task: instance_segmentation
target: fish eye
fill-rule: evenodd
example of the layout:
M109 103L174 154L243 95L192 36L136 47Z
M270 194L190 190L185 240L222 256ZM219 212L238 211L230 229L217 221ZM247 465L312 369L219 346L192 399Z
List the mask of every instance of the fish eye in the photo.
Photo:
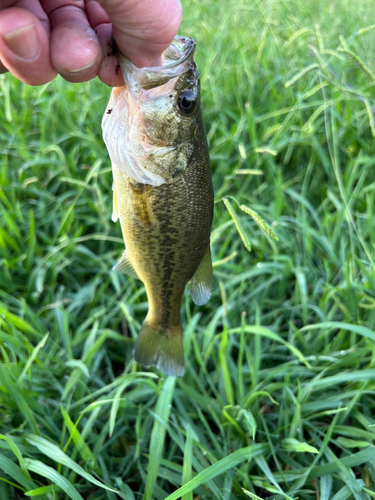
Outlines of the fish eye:
M194 111L196 104L196 97L193 92L189 91L185 91L180 94L177 102L179 110L185 115L189 115L190 114Z

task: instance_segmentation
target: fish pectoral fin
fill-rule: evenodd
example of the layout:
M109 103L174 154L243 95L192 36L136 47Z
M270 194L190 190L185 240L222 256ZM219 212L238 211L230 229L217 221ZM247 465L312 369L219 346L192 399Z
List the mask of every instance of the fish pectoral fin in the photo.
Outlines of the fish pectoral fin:
M194 303L198 305L202 305L206 303L210 298L213 284L213 275L211 257L210 250L210 246L208 245L203 257L189 284L192 297Z
M113 204L112 221L115 222L118 220L119 216L118 206L118 202L117 191L115 182L114 181L112 186L113 194Z
M137 185L130 183L131 190L132 194L132 200L134 212L138 223L147 229L153 229L154 225L153 217L150 202L148 197L147 186L143 184L139 184Z
M111 269L115 271L121 272L137 279L140 279L135 269L129 259L128 253L125 249L125 251L122 256L118 263Z

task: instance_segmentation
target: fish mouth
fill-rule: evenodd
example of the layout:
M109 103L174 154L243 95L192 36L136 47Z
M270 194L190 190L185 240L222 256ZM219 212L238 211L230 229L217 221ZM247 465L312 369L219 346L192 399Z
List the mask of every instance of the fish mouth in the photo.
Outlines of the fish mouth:
M195 67L193 56L195 51L196 43L194 39L177 35L170 46L164 51L161 57L162 64L158 66L139 68L134 65L127 57L120 53L119 55L121 70L126 84L129 89L136 91L139 86L145 89L151 89L185 73L191 68Z
M177 35L174 39L172 43L163 53L161 57L162 59L162 65L152 67L153 69L158 70L166 70L177 66L183 63L193 56L195 51L196 43L194 39L180 36Z

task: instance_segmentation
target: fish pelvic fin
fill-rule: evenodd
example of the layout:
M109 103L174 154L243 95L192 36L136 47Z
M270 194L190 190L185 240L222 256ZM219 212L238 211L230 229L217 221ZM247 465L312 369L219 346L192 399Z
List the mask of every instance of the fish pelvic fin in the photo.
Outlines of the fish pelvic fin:
M182 339L182 329L181 324L176 327L166 329L166 328L148 323L146 319L143 323L142 328L135 343L134 354L134 358L136 362L146 367L155 366L167 375L176 376L183 376L185 371L184 364L184 359Z
M210 250L210 246L208 245L202 259L189 284L192 297L195 304L200 305L204 305L209 299L211 295L213 283L213 274Z
M154 223L153 216L149 199L148 194L148 187L144 184L133 183L129 181L129 185L131 190L132 196L132 200L133 208L137 221L146 229L153 229Z
M133 266L129 258L129 256L127 250L125 250L121 258L117 264L111 270L121 272L137 279L140 279L136 270Z
M113 204L112 221L115 222L117 221L119 217L118 198L117 194L117 190L115 182L114 181L112 186L113 194Z

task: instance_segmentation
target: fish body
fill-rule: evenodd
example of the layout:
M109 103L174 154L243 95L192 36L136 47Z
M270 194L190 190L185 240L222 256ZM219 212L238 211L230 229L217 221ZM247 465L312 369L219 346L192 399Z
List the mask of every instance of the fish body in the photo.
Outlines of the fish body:
M195 45L194 40L176 37L174 44L165 55L164 65L158 68L138 69L122 58L122 67L126 86L114 89L103 122L103 134L112 160L113 178L114 220L120 220L126 251L115 268L138 278L145 284L149 305L149 310L135 345L134 359L144 366L155 365L169 375L183 375L184 369L180 308L185 286L189 282L194 302L201 305L209 299L212 286L212 269L210 251L210 231L213 213L213 196L207 143L202 120L199 90L199 75L192 57Z

